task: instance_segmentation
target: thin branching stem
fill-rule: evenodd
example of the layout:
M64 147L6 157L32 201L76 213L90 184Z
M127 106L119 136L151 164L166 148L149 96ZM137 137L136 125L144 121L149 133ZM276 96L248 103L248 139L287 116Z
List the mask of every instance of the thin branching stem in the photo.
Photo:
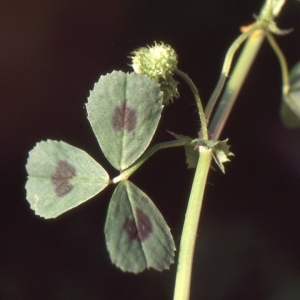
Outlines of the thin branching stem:
M265 35L264 31L260 30L259 32L256 32L250 36L243 49L232 73L227 83L216 111L214 115L212 120L209 125L209 131L212 139L217 141L224 127L235 102L252 64L264 39Z
M198 91L196 87L190 78L183 72L178 69L175 69L174 73L183 78L189 86L190 87L192 92L194 95L196 103L198 110L200 120L201 124L201 131L203 139L207 140L208 138L207 126L207 122L205 116L204 110L202 104Z
M266 35L268 41L278 58L280 64L282 75L282 89L283 95L288 95L290 89L289 78L289 72L287 62L285 57L283 53L275 39L273 35L269 32L267 32Z
M169 148L182 146L190 142L187 140L182 140L174 140L166 142L159 143L154 145L148 149L147 150L134 164L127 169L123 171L120 175L116 177L111 180L111 183L117 183L123 180L127 180L145 161L157 151L161 149L164 149Z
M254 32L258 29L259 29L259 24L255 24L252 28L245 32L240 35L233 43L230 47L226 54L220 77L216 86L209 100L205 109L205 114L206 120L209 120L213 109L222 90L224 86L226 79L228 76L232 63L235 54L238 49L243 42Z

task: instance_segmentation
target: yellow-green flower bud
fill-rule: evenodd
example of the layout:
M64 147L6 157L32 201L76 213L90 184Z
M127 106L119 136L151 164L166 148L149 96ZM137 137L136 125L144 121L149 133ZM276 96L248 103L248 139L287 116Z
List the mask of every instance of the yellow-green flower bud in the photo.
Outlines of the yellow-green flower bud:
M172 78L173 72L177 67L178 62L177 55L175 51L172 47L161 42L161 44L155 42L155 45L152 47L149 46L140 48L132 53L132 66L135 72L147 75L148 77L153 78L161 85L161 90L164 92L163 103L168 105L169 101L173 101L173 97L178 97L177 86L177 82Z
M158 82L159 82L161 86L160 89L163 93L163 104L169 104L169 101L173 102L173 97L178 98L179 94L177 88L177 86L178 82L174 80L172 76L168 76L165 78L160 78Z

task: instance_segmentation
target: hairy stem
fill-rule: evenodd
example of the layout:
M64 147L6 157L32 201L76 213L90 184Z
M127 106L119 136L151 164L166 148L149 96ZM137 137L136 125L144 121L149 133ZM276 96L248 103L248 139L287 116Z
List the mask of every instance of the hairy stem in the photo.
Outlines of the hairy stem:
M199 147L200 154L193 183L185 219L183 231L181 239L175 287L174 296L173 300L189 300L193 257L198 227L206 181L212 156L212 150L202 146ZM209 128L213 139L217 141L226 122L240 90L260 47L265 36L264 30L268 25L268 23L273 17L278 15L285 1L281 0L275 1L267 0L264 5L260 13L258 23L261 29L252 32L246 43L233 71L232 75L228 81L225 90ZM223 85L223 77L217 85L217 90L213 93L211 102L207 110L206 116L209 116L211 112L220 90ZM190 84L195 95L198 94L195 86ZM195 96L199 111L203 111L197 101L197 96ZM203 123L203 116L200 115L201 123ZM178 75L178 69L174 72Z
M197 89L191 79L184 73L178 69L175 69L174 73L178 75L184 79L186 81L194 95L195 99L199 114L201 125L201 131L203 139L207 140L208 139L207 124L207 120L206 120L204 111L199 94Z

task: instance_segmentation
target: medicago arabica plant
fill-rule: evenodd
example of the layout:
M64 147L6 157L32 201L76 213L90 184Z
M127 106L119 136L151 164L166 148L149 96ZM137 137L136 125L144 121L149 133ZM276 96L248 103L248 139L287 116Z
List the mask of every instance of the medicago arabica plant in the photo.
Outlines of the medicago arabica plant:
M242 28L242 33L228 50L219 80L204 110L196 87L188 76L177 68L178 62L177 54L171 46L160 43L139 49L131 53L133 72L114 71L100 78L90 93L87 105L88 119L103 153L112 166L120 172L119 176L111 179L105 169L85 152L62 141L49 140L40 142L30 151L27 164L28 180L26 184L27 199L36 214L47 219L56 217L88 200L110 185L117 185L109 203L105 227L106 244L112 262L123 271L138 273L147 268L151 268L161 271L169 268L174 260L175 246L169 227L151 199L142 190L129 180L130 176L151 156L158 150L166 148L184 146L188 167L196 169L181 239L174 296L176 300L189 299L189 294L193 256L204 191L208 172L213 158L219 168L224 172L224 164L232 154L226 140L220 141L219 137L240 89L265 36L278 57L282 73L282 101L280 112L283 122L289 128L300 128L300 62L289 73L285 58L272 34L287 34L291 30L280 30L274 21L286 1L282 0L275 1L267 0L252 25ZM175 75L182 78L190 87L196 101L201 126L197 137L190 137L170 132L176 139L149 146L157 127L164 107L179 97ZM228 82L232 60L237 49L247 40ZM220 95L222 96L214 113L213 109Z

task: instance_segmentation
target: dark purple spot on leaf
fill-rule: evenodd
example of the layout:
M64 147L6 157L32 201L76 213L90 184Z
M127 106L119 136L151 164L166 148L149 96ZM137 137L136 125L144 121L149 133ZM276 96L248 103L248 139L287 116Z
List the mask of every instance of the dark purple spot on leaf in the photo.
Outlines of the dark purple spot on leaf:
M147 214L145 214L142 210L138 209L136 210L137 218L137 227L134 221L128 218L127 218L125 223L124 228L126 232L132 240L136 240L140 242L143 242L148 239L153 230L152 224L150 219Z
M132 240L136 240L139 241L139 239L137 229L135 224L134 221L128 218L127 218L125 223L124 228L126 232Z
M66 161L59 161L56 167L55 171L51 177L51 182L54 186L54 190L56 194L58 197L62 197L69 193L74 187L69 181L69 180L75 176L76 176L76 172L75 168Z
M136 110L132 109L127 106L127 100L123 100L125 101L119 106L118 106L114 109L114 113L112 119L112 126L115 131L119 131L123 129L128 131L129 132L133 131L135 128L137 119Z
M153 229L151 221L147 214L146 214L142 211L139 209L136 210L138 221L138 232L139 238L141 242L145 241L150 235L152 233Z

